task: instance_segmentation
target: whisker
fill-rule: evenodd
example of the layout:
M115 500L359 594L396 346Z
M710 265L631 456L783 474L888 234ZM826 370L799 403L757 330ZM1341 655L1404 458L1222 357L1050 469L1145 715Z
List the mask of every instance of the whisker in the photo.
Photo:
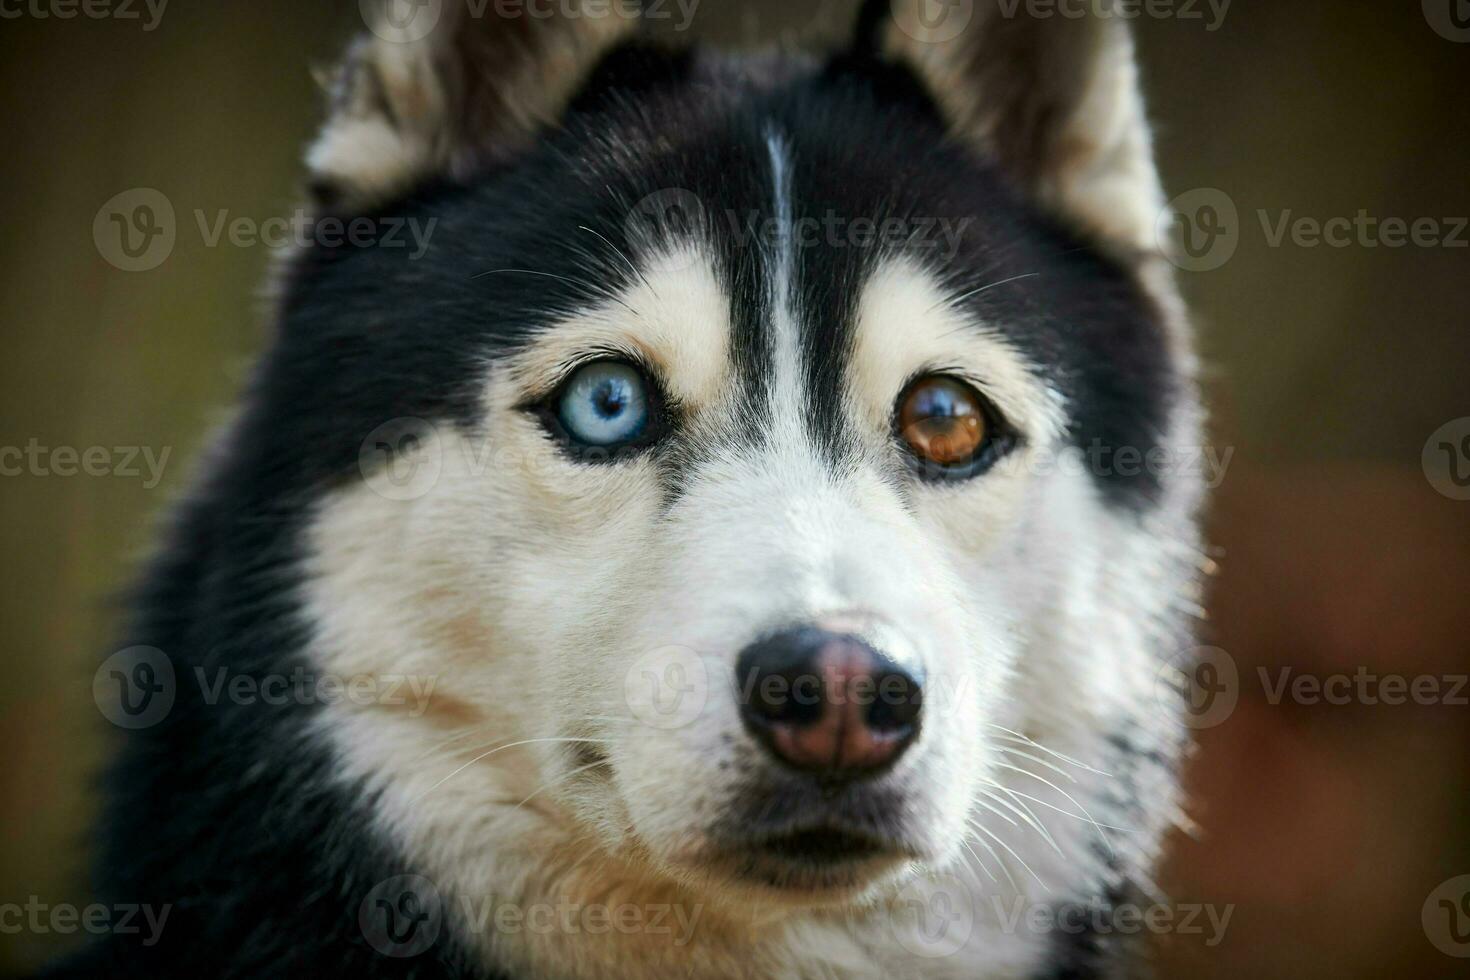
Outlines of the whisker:
M627 302L605 287L596 285L585 280L527 269L506 268L490 270L474 275L471 279L478 279L497 274L523 274L553 279L580 287L592 295L604 297L617 303L635 315L638 313Z
M1077 779L1071 774L1040 757L1018 749L1002 746L997 746L997 750L1007 755L1026 759L1037 763L1065 778L1071 782L1076 783Z
M930 308L927 312L932 312L940 307L945 305L954 306L959 304L968 299L992 289L1020 280L1037 277L1041 273L1029 273L1015 276L976 288L956 296L942 300Z
M550 742L582 742L590 740L573 737L553 737L551 738L536 738L521 740L493 748L474 757L437 782L427 790L412 801L411 805L419 803L428 795L465 769L489 756L508 749L531 744Z
M993 781L987 783L1010 796L1034 803L1073 819L1090 823L1096 827L1131 834L1138 833L1137 829L1109 824L1102 824L1088 817L1073 813L1044 800L1020 792Z
M1093 825L1106 844L1112 849L1111 845L1101 827L1086 808L1072 796L1050 781L1039 775L1023 768L1003 763L996 763L998 768L1010 770L1029 777L1043 783L1057 792L1079 809Z
M998 880L985 864L984 862L965 839L961 839L961 844L975 859L977 865L990 881L998 884Z
M643 271L638 268L624 252L605 236L591 227L584 225L578 225L579 229L587 232L595 236L606 244L652 292L657 295L652 283L647 278Z
M1049 748L1021 733L997 724L986 722L989 726L1015 738L1055 758L1088 771L1113 778L1111 774L1094 768L1076 759Z
M1035 816L998 797L986 793L976 802L992 812L1009 820L1003 813L989 804L994 803L1008 808L1030 827L1036 830L1058 855L1065 857L1059 846L1053 837ZM1014 826L1016 821L1010 821Z
M995 833L981 824L975 823L971 828L986 834L1000 847L1018 861L1021 865L1045 890L1050 891L1050 887L1032 870L1020 856Z
M547 782L516 804L511 810L518 809L541 792L591 769L606 765L605 760L599 760L594 762L577 767L561 776Z
M1006 864L999 855L985 840L978 838L969 838L986 850L992 857L1014 890L1019 892L1020 888L1014 877L1010 872ZM995 880L992 875L991 880Z

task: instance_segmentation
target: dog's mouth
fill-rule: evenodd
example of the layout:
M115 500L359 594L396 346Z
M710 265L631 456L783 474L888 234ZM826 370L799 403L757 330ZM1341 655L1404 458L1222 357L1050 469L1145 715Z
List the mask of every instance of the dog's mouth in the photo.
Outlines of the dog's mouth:
M771 837L753 843L753 847L774 859L817 866L828 866L878 857L890 852L891 848L878 838L834 827L813 827Z
M919 855L898 842L873 833L833 824L817 824L775 834L721 842L714 862L738 880L748 884L790 892L813 893L834 893L862 888L894 866L915 860Z

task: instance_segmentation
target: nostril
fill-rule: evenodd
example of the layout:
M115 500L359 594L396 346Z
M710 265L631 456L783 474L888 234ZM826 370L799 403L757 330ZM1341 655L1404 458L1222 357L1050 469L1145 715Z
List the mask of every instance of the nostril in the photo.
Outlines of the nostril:
M805 726L816 724L824 714L826 697L817 655L828 636L819 630L804 628L775 634L750 646L742 653L737 666L737 678L742 711L750 721L765 725L778 724Z
M922 686L918 678L890 662L886 662L876 672L874 697L866 718L867 725L876 734L894 736L906 734L916 728L921 714L923 697Z

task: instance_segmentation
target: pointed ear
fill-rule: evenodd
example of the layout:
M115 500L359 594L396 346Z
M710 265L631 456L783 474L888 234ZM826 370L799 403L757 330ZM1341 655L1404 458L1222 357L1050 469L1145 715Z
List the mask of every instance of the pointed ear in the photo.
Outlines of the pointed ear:
M1038 11L1026 0L869 0L878 9L873 39L883 56L907 63L927 86L957 134L997 160L1007 174L1038 201L1106 241L1127 250L1159 251L1154 228L1164 200L1152 153L1151 136L1139 90L1132 37L1122 18L1064 12L1052 5Z
M539 130L555 121L599 57L636 27L636 7L573 0L538 11L520 0L367 0L359 5L370 20L371 31L355 42L330 81L329 119L306 156L317 204L330 209L360 209L378 204L431 176L463 177L488 164L510 157L530 144Z

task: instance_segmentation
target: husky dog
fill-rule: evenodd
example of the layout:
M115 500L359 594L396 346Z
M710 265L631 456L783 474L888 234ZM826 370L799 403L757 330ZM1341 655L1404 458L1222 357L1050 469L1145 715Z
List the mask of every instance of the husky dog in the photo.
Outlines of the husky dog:
M1126 25L1116 18L1035 18L1007 3L867 3L853 41L832 55L735 55L657 44L615 6L444 3L381 22L350 50L308 161L319 215L382 233L299 248L281 278L277 337L138 594L127 678L167 697L166 709L131 730L109 782L98 886L108 901L168 912L158 935L124 928L65 968L89 977L1135 977L1138 951L1102 923L1119 902L1153 900L1152 874L1177 813L1184 702L1160 695L1170 662L1188 649L1200 578L1196 518L1203 481L1180 461L1200 442L1193 347L1155 228L1163 203ZM392 246L391 228L432 229L422 252Z

